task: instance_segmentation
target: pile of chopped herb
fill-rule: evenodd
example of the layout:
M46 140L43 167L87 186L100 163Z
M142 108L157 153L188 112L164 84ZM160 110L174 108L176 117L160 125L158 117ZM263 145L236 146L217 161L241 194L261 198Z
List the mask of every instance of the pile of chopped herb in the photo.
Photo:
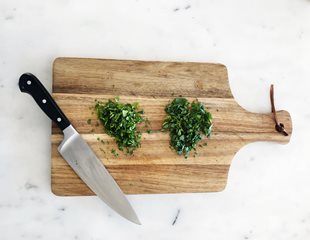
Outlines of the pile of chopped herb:
M117 97L113 100L109 100L105 103L98 101L96 101L95 109L99 120L103 123L105 130L108 134L114 138L120 150L126 149L128 154L132 154L134 149L140 146L141 137L141 133L136 129L137 124L144 122L145 120L142 116L144 111L138 111L138 103L130 104L129 103L125 104L121 103Z
M166 106L165 110L168 115L164 121L162 126L164 130L170 130L170 145L176 150L179 155L183 154L186 158L190 152L193 148L195 150L197 143L202 139L201 132L208 137L211 135L212 127L212 116L210 112L206 111L203 104L197 101L193 101L191 104L186 98L176 98Z

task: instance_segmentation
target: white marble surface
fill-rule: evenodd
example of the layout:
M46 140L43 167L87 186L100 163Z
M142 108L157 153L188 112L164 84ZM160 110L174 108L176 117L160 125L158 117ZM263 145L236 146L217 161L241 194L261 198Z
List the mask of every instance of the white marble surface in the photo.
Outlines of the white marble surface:
M0 6L0 239L168 239L228 239L232 240L243 239L310 239L310 161L309 147L310 96L310 0L262 0L248 1L182 0L161 1L80 0L30 1L2 0ZM17 84L19 75L26 71L34 72L51 90L51 72L53 59L60 56L68 56L131 59L220 62L227 65L233 94L239 103L246 109L257 112L268 112L270 108L268 92L270 83L275 83L276 108L290 111L294 125L294 132L290 143L284 146L270 143L255 143L242 148L233 159L226 191L219 193L163 195L136 195L128 197L144 225L137 226L122 219L95 197L82 197L66 198L53 196L50 189L50 135L51 123L29 96L20 93ZM179 209L180 213L176 224L171 225Z

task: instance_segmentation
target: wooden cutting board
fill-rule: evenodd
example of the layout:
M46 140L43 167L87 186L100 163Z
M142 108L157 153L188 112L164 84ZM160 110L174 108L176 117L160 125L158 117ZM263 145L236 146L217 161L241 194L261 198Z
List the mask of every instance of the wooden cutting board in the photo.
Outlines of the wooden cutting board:
M272 114L251 113L240 107L234 99L230 90L226 66L219 64L184 62L163 62L66 58L58 58L54 61L53 70L53 95L56 101L78 131L101 160L126 194L157 193L202 192L213 192L223 190L226 185L228 173L232 158L241 147L249 143L257 141L270 141L284 143L289 141L292 130L292 125L289 113L285 111L278 111L277 114L280 122L284 124L289 136L284 136L276 132ZM165 115L164 108L167 103L178 96L200 100L213 115L213 133L210 140L201 140L209 142L207 146L197 148L198 154L194 158L192 153L188 159L178 155L169 148L169 134L157 131L160 130ZM146 133L144 128L139 128L143 131L141 147L135 151L133 156L127 156L119 151L119 157L115 157L110 151L117 148L113 140L104 133L102 125L97 123L96 115L91 112L96 99L104 101L119 95L121 102L139 102L141 107L145 112L145 116L150 120L153 133ZM86 195L93 195L92 191L83 183L59 154L57 148L63 138L62 132L53 124L52 131L52 191L57 195L63 196ZM91 119L90 125L87 120Z

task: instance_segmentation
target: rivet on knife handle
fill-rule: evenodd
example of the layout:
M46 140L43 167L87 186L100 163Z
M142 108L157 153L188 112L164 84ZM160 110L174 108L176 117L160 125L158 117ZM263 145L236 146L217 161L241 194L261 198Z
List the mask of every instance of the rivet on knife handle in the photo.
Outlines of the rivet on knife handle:
M47 115L50 119L56 123L61 130L63 130L69 126L70 122L58 106L49 93L41 83L33 74L29 73L25 73L20 77L19 82L19 87L22 92L25 92L31 95L40 107Z

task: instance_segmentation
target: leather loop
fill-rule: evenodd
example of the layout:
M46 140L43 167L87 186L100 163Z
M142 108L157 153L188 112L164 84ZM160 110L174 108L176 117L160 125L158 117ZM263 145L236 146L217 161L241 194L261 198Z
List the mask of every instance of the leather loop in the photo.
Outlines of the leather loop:
M284 136L288 136L288 133L286 131L283 123L279 123L277 117L275 108L274 99L274 88L273 84L271 84L270 89L270 94L271 108L273 115L275 123L275 127L276 131L284 135Z

